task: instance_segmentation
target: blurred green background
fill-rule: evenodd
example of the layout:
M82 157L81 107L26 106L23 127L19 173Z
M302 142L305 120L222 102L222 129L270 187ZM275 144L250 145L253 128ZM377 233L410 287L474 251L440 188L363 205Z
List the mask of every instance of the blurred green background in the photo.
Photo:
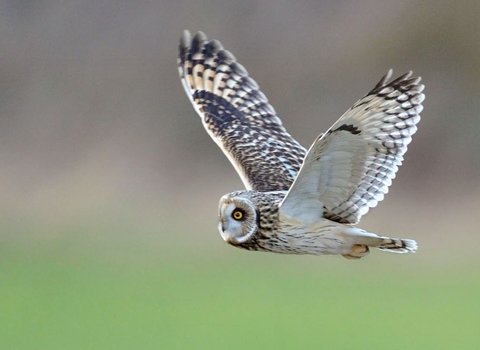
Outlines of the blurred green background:
M190 1L0 1L0 349L290 349L294 348L357 349L477 349L479 344L480 304L480 233L480 115L480 2L468 1ZM403 165L385 201L362 220L360 227L375 232L418 240L419 253L401 256L377 251L356 262L337 257L286 256L238 250L225 244L216 230L217 203L221 195L243 187L233 168L207 135L183 91L176 72L177 41L184 29L204 31L209 37L219 39L243 63L268 96L290 133L307 148L319 133L327 129L355 101L369 91L390 67L397 76L411 69L423 78L427 95L423 117Z

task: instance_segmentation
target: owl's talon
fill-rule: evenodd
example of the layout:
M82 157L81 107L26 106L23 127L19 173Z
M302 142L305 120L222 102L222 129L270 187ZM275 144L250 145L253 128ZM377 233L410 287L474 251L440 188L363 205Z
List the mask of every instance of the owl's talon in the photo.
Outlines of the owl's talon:
M345 258L350 259L359 259L369 254L369 247L365 245L361 245L357 244L353 246L351 251L349 254L345 254L341 255Z

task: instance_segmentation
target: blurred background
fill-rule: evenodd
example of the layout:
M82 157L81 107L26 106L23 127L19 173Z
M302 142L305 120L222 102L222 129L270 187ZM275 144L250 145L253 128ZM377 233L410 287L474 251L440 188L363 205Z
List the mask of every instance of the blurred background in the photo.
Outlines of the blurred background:
M293 348L360 349L475 349L479 344L480 208L480 40L480 2L470 1L218 1L0 1L0 349L289 349ZM243 186L229 162L207 135L181 87L176 64L178 39L184 29L201 30L222 42L248 70L267 95L290 133L306 147L358 99L368 92L390 67L396 77L411 69L424 79L426 98L421 124L388 197L362 220L360 227L375 232L418 240L419 252L413 256L375 252L358 262L336 257L288 256L243 251L224 244L216 228L218 198Z

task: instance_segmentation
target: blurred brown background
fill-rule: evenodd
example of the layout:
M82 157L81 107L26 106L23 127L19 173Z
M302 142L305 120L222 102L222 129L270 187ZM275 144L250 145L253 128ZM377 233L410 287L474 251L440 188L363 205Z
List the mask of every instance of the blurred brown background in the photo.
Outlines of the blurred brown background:
M269 98L291 134L306 147L360 97L367 93L390 67L397 76L411 69L424 79L426 99L423 117L402 167L387 198L362 221L362 227L380 233L418 239L422 255L450 259L477 255L480 201L480 39L480 2L455 1L229 1L0 1L0 196L1 244L12 249L25 249L44 254L82 254L95 251L108 259L123 259L133 252L137 258L147 260L188 251L200 255L213 249L229 254L236 254L222 241L216 229L217 201L222 194L242 187L241 181L216 145L208 137L181 87L176 68L177 44L183 30L204 31L208 37L220 40L243 64Z

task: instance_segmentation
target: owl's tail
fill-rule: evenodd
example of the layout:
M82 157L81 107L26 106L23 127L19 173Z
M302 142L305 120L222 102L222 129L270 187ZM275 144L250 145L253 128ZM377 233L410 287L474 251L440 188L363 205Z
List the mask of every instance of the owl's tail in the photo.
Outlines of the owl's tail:
M415 240L383 237L384 243L375 248L385 251L396 253L400 253L417 252L418 246Z
M359 258L367 254L368 254L368 247L377 248L380 250L396 253L413 253L417 251L418 246L415 240L385 237L356 228L351 228L346 232L348 237L352 239L353 246L351 252L345 257L355 258Z

